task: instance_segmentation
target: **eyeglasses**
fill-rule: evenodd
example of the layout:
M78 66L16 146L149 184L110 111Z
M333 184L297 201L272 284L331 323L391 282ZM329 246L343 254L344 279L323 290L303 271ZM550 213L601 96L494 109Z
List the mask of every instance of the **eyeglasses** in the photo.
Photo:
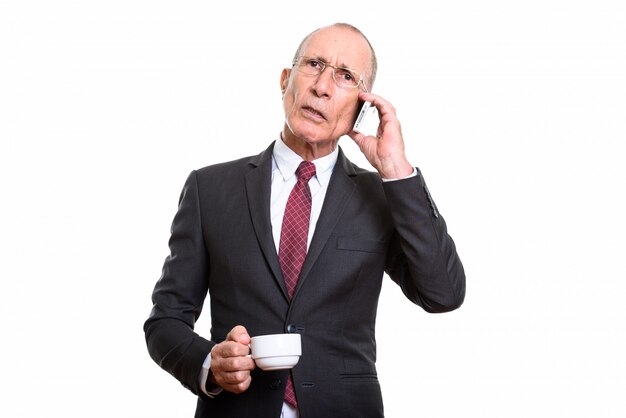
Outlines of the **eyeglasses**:
M365 92L368 92L365 81L361 76L359 72L348 68L335 66L319 59L303 56L299 56L293 60L293 67L297 69L300 72L307 75L318 76L328 67L332 67L332 75L335 82L344 87L355 88L362 84Z

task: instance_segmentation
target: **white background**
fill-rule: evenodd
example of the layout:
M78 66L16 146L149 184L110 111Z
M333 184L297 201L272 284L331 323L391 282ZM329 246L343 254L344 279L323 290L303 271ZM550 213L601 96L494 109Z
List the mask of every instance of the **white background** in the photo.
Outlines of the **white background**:
M388 417L626 417L626 326L624 248L624 142L626 138L626 3L619 1L535 1L341 2L329 1L269 3L175 1L0 1L0 85L1 279L0 412L1 417L193 417L195 397L149 359L141 327L151 308L150 295L168 251L169 228L185 177L194 168L262 151L283 127L279 77L302 37L315 28L342 20L362 28L377 50L380 66L375 92L389 99L398 109L411 162L421 168L459 250L468 277L466 304L453 314L429 315L407 301L388 278L382 291L378 324L379 370ZM339 142L355 163L363 161L348 137ZM208 314L198 323L198 332L208 336Z

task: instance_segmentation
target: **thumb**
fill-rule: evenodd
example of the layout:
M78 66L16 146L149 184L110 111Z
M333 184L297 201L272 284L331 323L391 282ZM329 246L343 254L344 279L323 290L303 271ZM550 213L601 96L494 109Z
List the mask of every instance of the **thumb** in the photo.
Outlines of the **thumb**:
M250 336L246 328L241 325L237 325L231 330L227 336L227 340L236 342L241 344L248 345L250 342Z

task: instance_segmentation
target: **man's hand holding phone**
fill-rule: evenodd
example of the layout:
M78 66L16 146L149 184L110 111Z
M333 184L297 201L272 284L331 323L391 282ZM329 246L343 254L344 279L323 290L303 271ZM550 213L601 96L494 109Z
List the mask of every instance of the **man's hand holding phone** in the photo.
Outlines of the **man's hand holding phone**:
M359 92L359 100L364 102L355 123L357 129L361 128L363 121L363 109L368 103L365 114L371 106L378 110L379 122L376 135L367 135L354 129L348 134L355 142L370 164L378 171L382 178L389 179L397 179L406 177L413 172L413 167L406 158L400 123L396 115L396 110L391 103L379 96L371 93Z

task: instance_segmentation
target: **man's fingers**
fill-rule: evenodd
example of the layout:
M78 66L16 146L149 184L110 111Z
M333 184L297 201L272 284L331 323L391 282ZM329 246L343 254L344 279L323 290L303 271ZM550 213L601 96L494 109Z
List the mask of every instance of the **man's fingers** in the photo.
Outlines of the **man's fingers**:
M229 332L224 341L216 346L212 351L212 359L218 357L228 357L245 356L249 354L249 345L251 339L245 327L237 325Z
M228 373L232 372L245 371L249 371L253 370L256 366L254 360L246 355L242 356L224 356L220 358L212 358L211 362L211 369L215 368Z
M211 369L213 378L216 384L228 391L236 393L240 393L244 391L249 387L251 380L251 370L256 367L255 363L250 357L244 356L238 357L229 357L212 359Z
M231 358L237 358L241 357L244 358L248 355L250 350L248 345L241 344L237 342L229 341L225 341L215 346L211 353L212 362L213 361L218 358L226 359Z
M226 340L229 341L233 341L242 344L246 345L250 344L250 337L245 327L241 325L236 325L238 326L233 327L231 331L228 334Z
M251 377L249 376L244 380L239 382L233 383L225 383L220 386L226 390L237 394L242 393L246 391L250 385L251 381Z
M211 351L211 371L214 381L225 390L236 393L241 393L248 389L251 381L250 371L256 367L254 360L248 355L249 351L250 337L245 327L237 324L227 335L226 340L216 345Z
M221 374L221 378L225 384L231 385L235 385L240 384L251 378L250 377L250 371L237 371L235 372L225 372Z

